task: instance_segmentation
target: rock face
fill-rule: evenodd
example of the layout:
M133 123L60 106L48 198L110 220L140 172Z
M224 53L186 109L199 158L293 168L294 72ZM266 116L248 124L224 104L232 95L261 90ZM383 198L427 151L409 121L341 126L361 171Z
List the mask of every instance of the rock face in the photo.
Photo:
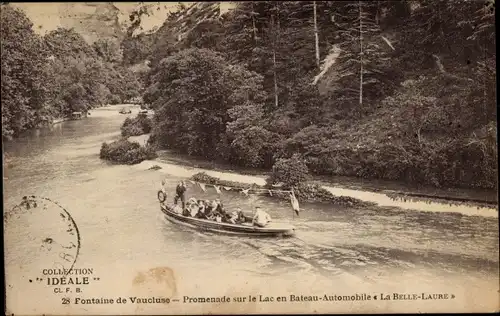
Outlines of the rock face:
M181 12L180 16L177 19L174 27L172 27L172 31L177 32L179 40L187 36L190 31L199 24L206 20L215 19L219 18L221 13L220 6L220 2L195 2L190 4L184 12Z
M59 10L61 26L65 28L73 28L84 37L87 42L91 44L99 39L107 39L118 42L123 38L124 34L119 21L120 10L111 2L103 3L84 2L80 3L72 2L74 3L61 3Z
M91 44L99 39L109 39L116 42L120 41L125 37L127 30L131 25L130 15L141 8L146 8L147 14L141 15L139 25L134 28L134 36L143 33L165 32L175 37L184 38L194 26L204 21L218 17L222 13L231 9L234 5L229 2L196 2L184 3L184 8L180 9L178 3L160 2L156 3L130 2L117 3L107 2L76 2L62 3L11 3L16 7L23 10L34 23L34 30L42 35L59 27L72 28L83 36L86 41ZM180 10L175 18L165 25L169 12Z

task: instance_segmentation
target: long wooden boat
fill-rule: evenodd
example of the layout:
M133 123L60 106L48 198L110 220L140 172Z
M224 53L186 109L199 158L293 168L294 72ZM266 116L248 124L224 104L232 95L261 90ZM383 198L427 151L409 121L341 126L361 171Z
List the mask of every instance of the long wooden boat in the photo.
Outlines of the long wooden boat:
M133 112L129 109L122 108L119 112L121 114L130 114Z
M162 212L163 212L168 220L174 223L201 230L225 234L249 236L262 237L287 237L295 235L295 228L291 225L271 222L265 227L257 227L253 226L249 223L239 224L234 224L219 222L215 221L184 216L178 213L173 210L173 205L168 205L164 203L160 203Z

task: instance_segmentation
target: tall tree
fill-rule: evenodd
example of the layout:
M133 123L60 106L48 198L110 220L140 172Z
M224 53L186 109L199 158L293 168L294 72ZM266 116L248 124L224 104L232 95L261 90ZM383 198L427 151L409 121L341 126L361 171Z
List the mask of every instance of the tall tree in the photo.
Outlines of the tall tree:
M261 88L261 77L241 67L231 65L221 55L205 49L189 48L162 60L153 78L158 93L152 95L151 100L155 109L155 120L157 124L154 132L160 144L169 147L179 149L188 154L204 156L208 158L214 158L222 154L218 149L226 130L226 124L230 118L227 110L235 106L262 101L263 95Z
M319 69L320 66L320 61L319 42L318 30L317 17L317 8L316 1L313 1L314 11L314 24L315 44L315 48L316 64Z
M35 127L41 118L38 116L45 105L47 88L45 79L48 75L48 56L41 39L32 29L33 25L23 12L8 5L2 5L1 12L1 42L1 69L2 137L9 138L15 136L27 129Z
M359 106L359 110L363 110L364 98L368 96L373 98L379 96L382 90L381 86L384 80L384 73L383 68L385 62L389 61L388 54L389 48L382 38L380 26L375 22L376 3L359 1L355 3L345 3L344 13L339 24L339 35L341 40L339 44L342 51L339 56L337 62L339 64L338 81L344 89L344 94L347 98L356 96L357 102Z
M273 31L273 43L272 47L273 65L273 69L274 91L274 99L275 103L274 104L275 108L279 108L279 94L278 87L277 66L276 62L277 46L280 39L280 29L279 12L278 3L275 3L274 10L275 8L275 15L271 15L271 28Z
M360 61L360 74L359 95L359 103L360 107L362 106L363 96L363 70L364 72L363 65L363 53L364 55L363 46L363 21L364 19L362 9L361 1L358 2L359 6L359 39L360 51L359 55Z

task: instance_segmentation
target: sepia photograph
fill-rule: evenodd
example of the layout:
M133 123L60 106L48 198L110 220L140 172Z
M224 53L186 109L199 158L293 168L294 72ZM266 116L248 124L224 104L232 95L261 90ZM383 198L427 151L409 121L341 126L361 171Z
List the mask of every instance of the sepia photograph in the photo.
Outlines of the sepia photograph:
M445 313L500 312L495 0L375 0L367 1L117 2L3 2L0 7L3 221L6 315L176 315Z

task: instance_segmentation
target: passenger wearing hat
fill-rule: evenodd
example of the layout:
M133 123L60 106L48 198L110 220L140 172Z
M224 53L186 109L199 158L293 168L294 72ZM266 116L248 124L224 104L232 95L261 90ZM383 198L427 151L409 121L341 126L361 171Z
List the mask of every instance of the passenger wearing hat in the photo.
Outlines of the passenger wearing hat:
M205 200L204 202L203 200L205 215L208 219L213 219L213 214L212 205L211 205L209 200Z
M203 219L207 219L207 217L205 213L205 206L204 201L200 200L198 200L198 211L196 215L197 218Z
M236 224L239 216L237 215L239 214L235 211L233 211L230 215L228 221L228 222L232 224Z
M260 227L265 227L271 220L271 219L270 215L257 206L255 209L254 217L253 217L252 221L252 225Z

